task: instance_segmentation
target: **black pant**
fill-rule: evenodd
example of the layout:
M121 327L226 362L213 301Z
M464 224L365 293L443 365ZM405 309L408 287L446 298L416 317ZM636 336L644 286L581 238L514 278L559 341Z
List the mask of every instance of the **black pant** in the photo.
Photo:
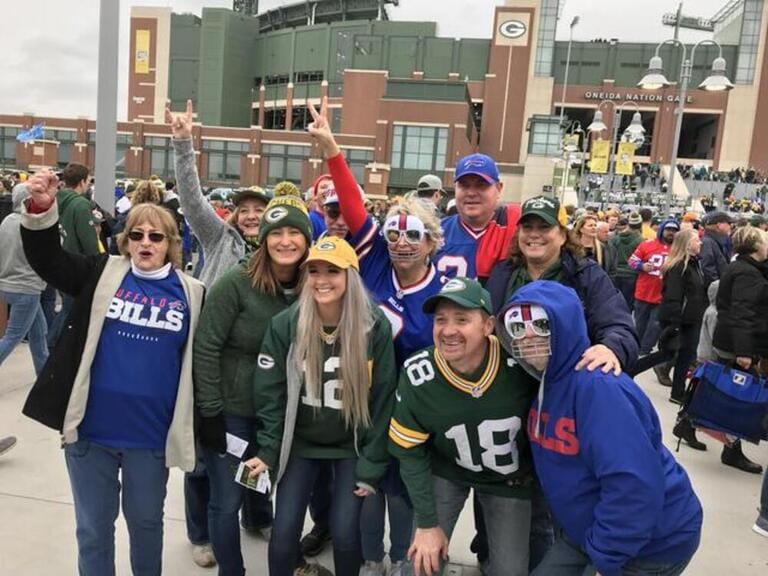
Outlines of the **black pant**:
M700 323L694 324L685 324L680 327L680 347L677 352L674 362L674 371L672 381L673 383L671 392L672 398L682 398L685 391L685 383L686 375L690 366L696 357L701 327Z

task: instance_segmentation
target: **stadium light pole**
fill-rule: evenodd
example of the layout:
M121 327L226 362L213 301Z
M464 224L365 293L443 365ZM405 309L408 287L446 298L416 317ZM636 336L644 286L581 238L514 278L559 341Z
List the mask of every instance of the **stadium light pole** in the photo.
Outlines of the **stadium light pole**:
M562 89L560 109L559 120L559 124L561 131L563 128L564 114L566 94L570 64L573 35L573 30L580 20L580 15L575 15L570 24L569 37L567 49L566 66L565 68L564 81Z
M638 84L640 88L648 90L657 90L671 84L663 74L663 61L659 54L661 47L666 44L670 44L681 47L682 53L682 62L679 83L680 87L679 102L675 111L676 119L672 153L670 161L670 172L664 202L665 216L669 213L675 177L677 170L677 161L685 103L692 74L693 65L696 49L702 45L714 45L718 47L718 57L713 60L711 73L697 88L709 91L723 91L732 89L734 86L726 76L726 62L722 55L722 47L718 42L709 39L700 41L692 47L689 58L686 46L679 40L675 38L663 41L657 45L654 56L650 60L648 70Z
M98 74L96 132L95 174L94 198L101 208L114 214L114 195L116 148L117 110L118 54L120 0L100 0L99 25Z

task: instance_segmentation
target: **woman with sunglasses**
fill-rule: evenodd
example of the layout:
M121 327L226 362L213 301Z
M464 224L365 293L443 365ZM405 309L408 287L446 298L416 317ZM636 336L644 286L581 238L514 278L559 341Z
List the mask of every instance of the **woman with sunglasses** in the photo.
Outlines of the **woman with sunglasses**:
M57 197L58 179L50 170L37 173L28 183L30 199L26 202L22 219L22 238L26 255L33 269L48 283L74 298L74 305L61 338L32 389L23 413L61 432L76 513L79 573L83 576L115 575L114 525L121 503L130 538L130 555L133 574L145 576L162 574L163 512L169 467L174 466L189 472L196 465L193 420L192 345L204 294L203 284L181 273L181 243L175 220L163 207L147 204L133 208L119 241L122 256L85 256L64 251L59 243Z
M257 433L258 455L246 462L255 478L267 469L277 490L276 510L268 558L270 576L292 576L298 559L299 541L312 489L322 469L332 469L333 487L330 516L335 574L339 576L358 576L361 562L359 520L363 498L377 491L388 464L387 431L393 403L396 378L391 331L385 317L370 300L360 277L358 259L353 249L342 239L326 237L313 246L304 265L304 280L298 302L272 320L259 354L254 382L255 400L262 427Z
M357 183L336 142L327 119L327 100L323 99L319 113L312 107L313 122L307 129L320 145L326 157L335 184L341 212L350 230L350 240L360 258L361 274L366 287L372 294L391 324L398 368L413 353L432 345L432 317L422 311L423 302L439 292L443 282L432 261L433 256L443 244L442 230L435 210L419 198L405 199L390 209L382 226L367 212ZM397 462L394 458L381 492L366 499L361 526L365 564L360 576L375 576L383 574L385 509L388 502L390 526L390 552L391 574L398 576L410 542L412 522L412 511L405 486L400 478Z

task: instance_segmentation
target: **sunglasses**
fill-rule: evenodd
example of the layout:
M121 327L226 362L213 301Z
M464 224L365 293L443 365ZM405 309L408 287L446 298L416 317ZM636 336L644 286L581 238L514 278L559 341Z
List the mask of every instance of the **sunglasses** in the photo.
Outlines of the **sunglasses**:
M421 243L425 235L421 230L409 229L405 230L389 229L385 233L385 237L388 243L393 244L398 243L401 237L405 236L406 242L416 245Z
M335 205L326 205L324 208L325 213L329 218L333 220L338 219L341 214L341 209L337 204Z
M161 243L166 237L166 235L160 232L151 232L145 233L141 231L137 230L133 230L128 233L128 238L132 241L139 242L143 240L146 235L152 243Z
M551 333L548 319L538 319L521 322L509 322L506 327L509 334L513 339L518 340L524 338L526 331L526 324L530 325L535 335L542 337L549 337Z

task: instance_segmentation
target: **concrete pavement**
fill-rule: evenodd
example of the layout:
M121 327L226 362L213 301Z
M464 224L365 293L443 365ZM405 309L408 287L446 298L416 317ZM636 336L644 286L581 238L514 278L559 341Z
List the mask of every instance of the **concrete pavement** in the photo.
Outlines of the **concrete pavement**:
M12 434L19 438L19 444L0 460L0 576L59 576L76 574L77 558L74 513L69 483L57 434L21 415L20 411L34 375L28 349L21 344L0 368L0 436ZM768 572L768 540L751 532L760 495L761 478L720 465L718 446L715 441L699 435L709 446L708 452L697 452L683 446L676 456L686 469L704 506L705 518L702 545L685 574L695 576L765 576ZM192 561L185 531L182 483L182 474L174 469L169 478L165 520L164 574L173 575L216 575L216 570L198 568ZM674 422L675 407L667 401L668 390L658 385L651 373L642 376L639 382L653 400L664 426L666 445L675 448L671 431ZM468 550L472 532L471 506L467 506L462 516L451 546L451 559L464 564L474 564ZM260 540L243 535L243 550L249 575L266 576L266 543ZM118 575L131 574L125 525L121 517L117 526L117 557ZM764 465L768 464L768 447L747 445L744 452L752 459ZM327 567L333 562L327 551L320 559ZM450 576L458 576L463 572L457 566ZM470 569L463 571L467 576L476 572Z

